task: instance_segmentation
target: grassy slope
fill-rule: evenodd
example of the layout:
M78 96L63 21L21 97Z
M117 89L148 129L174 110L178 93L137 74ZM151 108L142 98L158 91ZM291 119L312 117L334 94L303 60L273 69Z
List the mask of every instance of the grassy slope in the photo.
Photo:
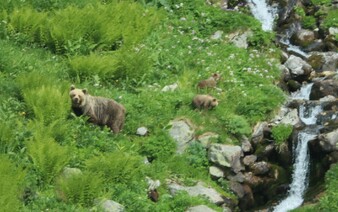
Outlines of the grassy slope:
M6 182L23 182L11 193L0 190L0 200L17 201L16 190L19 190L20 203L17 210L37 210L56 209L68 211L89 210L97 197L113 199L126 206L129 211L142 210L166 211L170 210L181 211L192 205L203 203L218 210L215 206L200 198L192 198L183 193L173 198L168 195L164 179L172 178L191 186L198 180L202 180L216 188L226 196L233 197L225 181L215 183L208 178L206 151L197 144L192 146L187 153L180 156L174 155L175 143L167 134L167 126L170 120L180 117L188 117L197 127L197 135L210 131L218 133L220 137L217 142L238 143L238 138L243 135L249 136L254 123L268 118L283 100L283 94L274 84L280 75L275 65L278 61L278 53L270 44L271 34L259 31L259 25L252 17L232 12L225 12L205 5L200 1L192 3L174 4L167 10L150 8L146 10L153 24L147 32L149 21L133 22L141 19L136 16L121 16L122 26L134 23L133 27L117 27L115 31L104 31L113 24L104 16L110 5L93 7L102 13L95 13L100 23L86 29L77 29L74 34L68 33L73 25L59 25L57 15L86 14L92 7L81 9L67 7L67 3L54 5L58 12L48 12L54 7L31 1L25 1L44 12L25 8L20 12L12 12L10 8L21 8L12 1L13 5L3 4L1 18L7 21L1 23L0 58L0 105L1 153L14 165L21 166L12 172L15 177L6 178ZM68 88L73 82L79 87L88 88L91 94L113 98L125 105L128 111L125 127L121 134L113 135L106 129L101 129L86 123L84 118L71 115ZM208 91L221 101L217 110L206 112L195 112L190 105L191 99L197 92L195 84L217 70L223 77L219 86L222 91ZM223 40L211 40L210 36L219 29L226 34L251 27L255 35L250 41L251 47L246 50L237 48ZM145 176L161 180L162 185L159 189L161 197L156 205L146 198ZM64 166L80 168L83 172L83 178L63 181L58 175ZM177 91L166 93L160 92L162 87L176 82L180 85ZM146 126L151 134L147 137L135 136L136 128ZM145 155L153 160L151 165L146 166L140 162ZM73 22L77 25L86 25L87 21L80 18ZM101 31L88 35L89 30L100 26ZM115 14L123 13L125 8L115 8ZM46 17L40 22L30 17ZM128 10L141 10L137 4ZM141 27L137 32L129 31L136 28ZM68 1L77 5L77 1ZM63 36L54 37L55 33ZM88 188L83 191L79 187ZM0 169L8 170L7 166Z

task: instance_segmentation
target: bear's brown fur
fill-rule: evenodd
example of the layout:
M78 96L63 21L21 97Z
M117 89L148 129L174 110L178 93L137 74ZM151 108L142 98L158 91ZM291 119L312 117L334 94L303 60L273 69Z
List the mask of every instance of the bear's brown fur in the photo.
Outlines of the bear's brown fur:
M215 98L209 95L196 95L193 99L192 104L195 108L202 109L207 109L205 110L211 109L217 106L218 104L218 100Z
M96 96L92 96L88 93L86 89L76 89L73 84L70 89L70 93L69 94L72 101L72 108L74 112L77 116L84 115L89 117L89 121L100 126L108 126L115 134L121 131L124 125L126 110L124 106L111 99Z
M205 80L200 81L197 86L198 89L211 88L215 88L217 84L217 83L220 79L220 74L214 73L212 76Z

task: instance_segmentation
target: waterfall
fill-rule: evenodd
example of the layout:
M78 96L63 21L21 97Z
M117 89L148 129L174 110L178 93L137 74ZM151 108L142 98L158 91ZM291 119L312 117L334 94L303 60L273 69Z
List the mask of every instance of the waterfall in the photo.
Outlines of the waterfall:
M298 99L309 100L310 93L313 85L313 83L307 83L309 84L304 84L301 88L301 89L291 94L292 99Z
M308 179L307 181L308 176L309 166L309 154L307 145L310 140L315 138L316 135L312 134L308 134L307 132L299 132L298 138L297 147L294 152L295 158L294 169L292 177L294 179L290 185L290 189L288 192L288 196L282 201L274 208L274 212L285 212L296 208L300 206L303 202L303 196L308 184Z
M293 152L293 156L295 159L293 168L292 181L290 188L288 192L288 196L283 200L274 208L274 212L285 212L296 208L300 206L303 202L303 196L306 189L308 185L308 180L309 164L310 156L308 150L308 142L316 138L316 132L314 128L307 127L299 133L297 138L297 142L294 142ZM315 125L317 120L316 116L322 111L321 105L303 104L299 108L299 116L303 123L307 126ZM304 84L300 90L300 91L294 94L293 98L300 99L308 100L309 95L311 90L312 84Z
M254 15L254 17L262 23L262 29L265 31L270 31L273 29L274 21L275 18L277 13L277 8L274 8L270 6L269 7L265 1L266 0L247 0L249 6L252 14Z

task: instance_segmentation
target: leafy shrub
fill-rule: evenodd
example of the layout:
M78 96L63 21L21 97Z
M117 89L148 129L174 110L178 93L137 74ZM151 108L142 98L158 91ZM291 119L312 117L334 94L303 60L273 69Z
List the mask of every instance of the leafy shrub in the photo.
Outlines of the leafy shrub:
M206 150L201 143L195 142L194 142L190 144L186 151L187 155L188 156L186 156L189 162L193 167L198 168L206 169L209 163L208 164L207 152Z
M70 158L70 152L68 148L59 145L52 139L48 137L38 137L28 142L27 146L28 154L32 160L34 169L36 170L40 178L40 185L47 185L51 183L64 167L68 162Z
M167 133L168 132L161 132L155 136L151 136L148 138L141 144L140 153L148 158L149 161L158 160L164 161L173 154L176 150L176 144L173 140Z
M336 188L337 188L338 184L338 164L334 164L326 174L325 177L326 186L326 191L323 197L321 197L319 203L316 208L319 211L334 211L338 210L338 192Z
M84 172L80 174L75 174L68 177L61 177L57 180L56 187L56 191L58 198L67 203L77 204L88 207L92 206L94 202L95 198L99 198L99 195L102 191L103 182L101 178L97 173L88 172Z
M249 124L246 119L242 116L239 116L234 114L227 117L226 116L225 125L225 130L229 133L237 136L242 135L249 135L251 132L251 128Z
M86 166L88 170L101 176L102 176L105 181L111 183L122 183L126 184L139 175L140 168L142 170L142 158L136 155L136 156L128 154L122 151L114 151L116 152L107 153L100 156L94 157L86 161Z
M18 167L13 163L12 163L6 155L0 154L0 161L1 159L0 167L0 171L1 175L0 176L1 180L0 193L0 200L1 210L4 211L20 211L21 209L20 194L23 190L22 185L25 175L25 173L20 166Z
M68 99L69 99L68 94L64 91L60 91L60 88L55 86L43 86L37 89L25 90L23 91L23 95L26 103L29 109L31 109L34 113L35 118L39 121L44 123L48 125L54 122L55 120L64 119L66 118L69 111L70 105Z
M280 124L278 125L273 127L271 131L272 131L272 136L275 140L277 144L281 144L289 138L292 133L293 129L293 126L288 124Z

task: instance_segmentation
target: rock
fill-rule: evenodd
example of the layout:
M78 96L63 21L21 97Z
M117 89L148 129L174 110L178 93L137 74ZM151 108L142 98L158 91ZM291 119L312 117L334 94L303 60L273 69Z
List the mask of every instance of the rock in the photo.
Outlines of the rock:
M124 208L124 206L112 200L104 200L99 203L99 207L102 211L107 212L121 212L125 211Z
M310 45L310 44L314 42L315 38L315 33L313 31L304 29L301 29L297 31L291 38L292 43L296 44L297 45L302 47L306 47Z
M243 153L241 147L232 145L218 144L211 144L208 153L208 157L210 161L216 164L224 167L228 167L230 168L236 173L244 169L240 161L240 157L241 157Z
M253 194L251 189L250 186L246 185L247 184L242 184L235 182L230 182L230 188L239 198L239 206L241 209L241 211L246 211L246 209L251 208L254 204L255 201L254 200Z
M311 90L310 96L310 100L319 100L319 99L329 95L333 96L337 98L338 96L338 81L336 80L328 79L330 80L323 80L314 82L314 83Z
M252 151L252 146L248 138L244 136L241 138L241 143L242 143L241 147L243 152L246 153L248 153Z
M267 174L270 170L270 164L268 164L268 163L264 161L262 161L254 163L251 167L252 171L255 175L263 175Z
M161 91L163 92L174 91L178 88L178 84L176 83L173 84L164 86L162 90Z
M218 139L219 137L219 135L215 133L211 132L207 132L197 137L197 141L201 143L203 147L208 148L213 139Z
M191 187L187 187L179 185L175 183L172 183L168 185L171 195L175 195L178 191L185 191L191 196L197 196L201 195L207 197L208 200L209 198L209 201L215 204L220 205L224 203L224 199L223 198L215 189L207 187L206 188L202 182L198 182L197 185Z
M257 156L255 155L247 155L249 156L245 156L243 159L243 162L245 166L249 166L255 163L257 159Z
M174 120L169 123L170 126L171 124L171 128L169 130L169 134L177 143L177 153L182 154L187 147L190 141L191 142L193 140L194 136L194 129L190 121L191 120L183 119L177 119L179 120Z
M324 42L322 41L324 40L319 39L317 40L316 40L304 49L305 52L322 51L325 46Z
M72 168L66 167L63 169L62 176L62 177L67 178L69 178L73 176L82 174L82 171L81 170L77 168Z
M209 173L213 179L217 179L225 177L224 176L223 170L215 166L210 166L209 169Z
M241 183L244 182L244 176L242 172L240 172L235 175L228 175L227 178L228 180Z
M281 80L282 78L282 81L286 82L290 80L291 79L291 75L289 69L284 65L279 65L279 70L281 71L282 75Z
M143 136L147 135L148 131L149 130L145 127L140 127L139 129L138 127L136 134L142 136Z
M219 30L215 32L211 37L212 40L218 40L222 38L223 33L224 32Z
M159 180L155 180L155 181L148 177L146 177L146 181L148 185L148 190L153 190L157 189L160 185L161 184Z
M319 144L321 148L324 152L328 152L337 151L338 149L338 129L335 129L337 130L324 134L322 134L318 136L319 142Z
M262 141L264 137L264 130L267 126L268 125L267 122L261 122L257 123L254 127L252 136L251 140L254 145L256 145Z
M300 118L299 118L297 109L293 109L291 110L284 116L280 122L282 124L289 124L294 126L298 126L302 124L301 123Z
M328 71L336 72L336 70L338 67L338 53L336 52L311 52L307 61L307 62L311 65L313 69L317 71L317 72Z
M186 212L216 212L216 211L210 208L205 205L200 205L192 207L191 207L186 210Z
M244 48L245 50L248 46L248 44L247 42L248 38L252 36L253 34L253 32L251 31L246 31L244 32L238 31L235 32L228 35L229 41L239 48Z
M306 76L311 74L312 68L309 64L299 57L293 55L292 54L284 64L290 71L296 77L301 75L305 75Z

